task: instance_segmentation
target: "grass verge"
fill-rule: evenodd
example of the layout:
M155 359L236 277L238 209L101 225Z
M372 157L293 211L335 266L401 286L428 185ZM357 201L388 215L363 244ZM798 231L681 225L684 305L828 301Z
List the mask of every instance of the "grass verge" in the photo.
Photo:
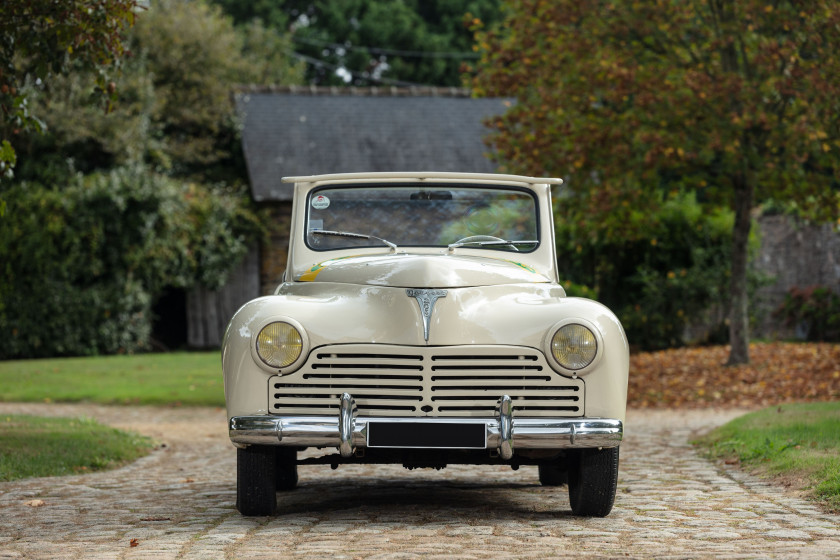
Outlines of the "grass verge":
M32 360L0 361L0 401L13 402L92 402L104 404L189 405L223 406L224 401L221 362L219 351L212 352L151 354Z
M20 415L0 416L0 481L9 481L28 477L55 476L93 472L117 467L137 459L147 454L153 446L151 440L139 435L122 431L102 425L91 419L46 418Z
M729 464L740 464L745 470L763 476L768 476L787 486L803 490L831 511L840 513L840 413L840 402L787 404L768 408L742 416L715 430L695 443L706 448L710 457L724 460Z

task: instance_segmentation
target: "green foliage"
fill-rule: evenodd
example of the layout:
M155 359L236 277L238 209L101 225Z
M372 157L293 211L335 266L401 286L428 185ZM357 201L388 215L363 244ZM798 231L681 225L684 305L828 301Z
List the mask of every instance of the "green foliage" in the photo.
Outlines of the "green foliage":
M804 327L806 331L806 340L811 341L840 342L840 297L827 286L812 286L807 288L793 287L787 294L785 300L774 314L790 327Z
M4 146L0 153L3 176L8 178L15 162L8 143L21 131L29 129L41 130L44 124L29 110L27 93L23 87L28 83L47 84L54 75L67 75L73 69L82 67L94 70L96 74L94 93L108 106L116 87L108 81L107 71L113 69L123 54L122 32L133 24L137 7L137 0L110 0L106 2L90 0L67 0L60 2L49 0L4 0L0 12L0 124Z
M218 352L175 352L159 354L146 353L142 354L54 359L37 359L0 361L0 402L92 402L104 404L224 406L223 386Z
M20 415L0 416L0 467L0 481L5 482L29 477L58 476L99 471L118 467L145 455L152 449L152 442L147 438L108 427L90 419L44 418Z
M605 0L593 4L566 0L527 0L506 3L506 21L476 36L483 56L472 84L479 95L515 96L519 102L492 124L491 142L509 169L570 178L569 189L589 195L590 211L612 224L611 233L620 237L646 223L632 217L660 204L662 193L680 187L698 191L700 201L732 204L734 191L752 184L758 198L794 199L816 217L835 218L840 167L835 163L840 152L840 124L835 118L840 90L840 63L833 54L840 45L840 4L832 0L807 3L785 0L770 6L764 1L712 2L669 0L652 4Z
M156 160L155 154L160 152L160 140L153 134L151 114L154 106L155 92L143 58L134 57L127 60L124 64L116 103L108 114L90 102L90 91L94 84L94 76L88 72L77 72L64 76L55 76L47 88L31 90L30 98L33 106L47 125L46 131L22 134L18 146L20 162L15 172L20 181L34 181L49 185L61 185L70 181L77 172L90 173L118 166L139 163L145 159Z
M157 2L145 17L139 18L132 35L132 47L147 61L146 70L153 75L155 102L151 115L162 144L161 164L174 167L180 173L194 171L226 160L235 130L231 88L238 80L242 63L240 38L229 20L203 2L183 2L175 0Z
M565 206L567 199L559 200L555 222L561 279L592 288L595 292L588 295L604 303L617 313L633 346L648 350L682 345L685 327L711 305L725 300L729 266L729 245L731 241L732 213L723 211L706 214L692 193L673 197L663 204L660 211L645 218L650 226L632 240L618 241L609 236L600 236L601 230L589 220L571 213L567 217Z
M734 459L749 469L794 480L805 479L809 493L835 511L840 510L840 432L837 428L840 417L840 402L797 404L774 407L751 413L736 419L708 434L697 443L707 448L709 455L715 458Z
M193 185L185 185L136 166L76 179L59 191L32 184L19 184L5 192L13 219L0 222L0 330L8 335L0 339L0 358L35 357L139 351L148 348L152 300L165 286L188 287L200 283L213 288L221 284L230 268L244 256L249 241L259 229L258 221L238 197Z
M598 295L595 289L583 284L579 284L569 280L564 280L562 284L565 292L568 297L577 297L595 300L598 300Z
M277 84L300 83L304 67L289 60L289 39L255 21L236 30L231 20L217 8L200 1L162 0L141 14L125 41L132 54L122 65L120 84L111 113L106 114L90 103L90 90L95 83L96 75L81 71L53 80L44 88L27 88L33 106L47 127L47 134L24 134L20 142L21 178L46 183L61 182L77 171L87 173L142 161L168 174L209 182L243 183L246 179L233 96L235 87L241 84Z
M17 158L16 153L9 141L4 139L0 144L0 178L4 178L9 179L13 177L13 169L16 163ZM2 218L5 211L5 202L0 198L0 218Z
M283 30L291 28L294 40L294 50L308 63L307 80L316 85L388 85L417 84L456 87L461 85L462 64L477 57L472 50L472 34L464 22L468 14L494 23L499 17L499 0L318 0L295 0L244 2L233 0L213 0L233 16L238 24L247 23L257 18L273 29Z

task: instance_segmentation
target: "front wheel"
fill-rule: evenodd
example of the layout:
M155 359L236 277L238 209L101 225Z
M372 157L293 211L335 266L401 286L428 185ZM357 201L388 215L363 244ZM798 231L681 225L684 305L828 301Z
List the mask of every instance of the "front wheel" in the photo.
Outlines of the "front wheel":
M247 516L263 516L272 515L276 512L277 472L276 448L272 446L265 446L253 445L246 448L237 448L237 492L236 507L241 514Z
M609 514L613 506L617 487L619 460L619 447L612 448L590 449L579 449L570 457L569 466L569 497L573 514L579 516L588 516L603 517Z

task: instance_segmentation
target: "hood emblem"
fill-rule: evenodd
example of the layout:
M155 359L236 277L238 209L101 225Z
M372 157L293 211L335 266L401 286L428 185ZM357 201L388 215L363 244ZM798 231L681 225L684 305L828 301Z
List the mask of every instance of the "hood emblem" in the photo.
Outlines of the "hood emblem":
M424 331L424 339L428 342L429 338L430 320L436 300L447 296L447 290L433 289L412 289L408 288L405 293L410 297L414 297L418 303L423 317Z

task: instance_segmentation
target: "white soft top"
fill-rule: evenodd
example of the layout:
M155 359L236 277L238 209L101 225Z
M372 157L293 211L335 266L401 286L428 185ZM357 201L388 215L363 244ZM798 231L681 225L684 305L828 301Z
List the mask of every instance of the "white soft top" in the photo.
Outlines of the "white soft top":
M385 180L424 180L428 179L437 180L455 180L478 181L507 182L514 182L534 184L562 184L563 180L559 178L540 178L516 175L504 174L472 173L440 172L372 172L368 173L347 173L289 177L281 178L284 183L300 183L333 182L374 180L378 181Z

